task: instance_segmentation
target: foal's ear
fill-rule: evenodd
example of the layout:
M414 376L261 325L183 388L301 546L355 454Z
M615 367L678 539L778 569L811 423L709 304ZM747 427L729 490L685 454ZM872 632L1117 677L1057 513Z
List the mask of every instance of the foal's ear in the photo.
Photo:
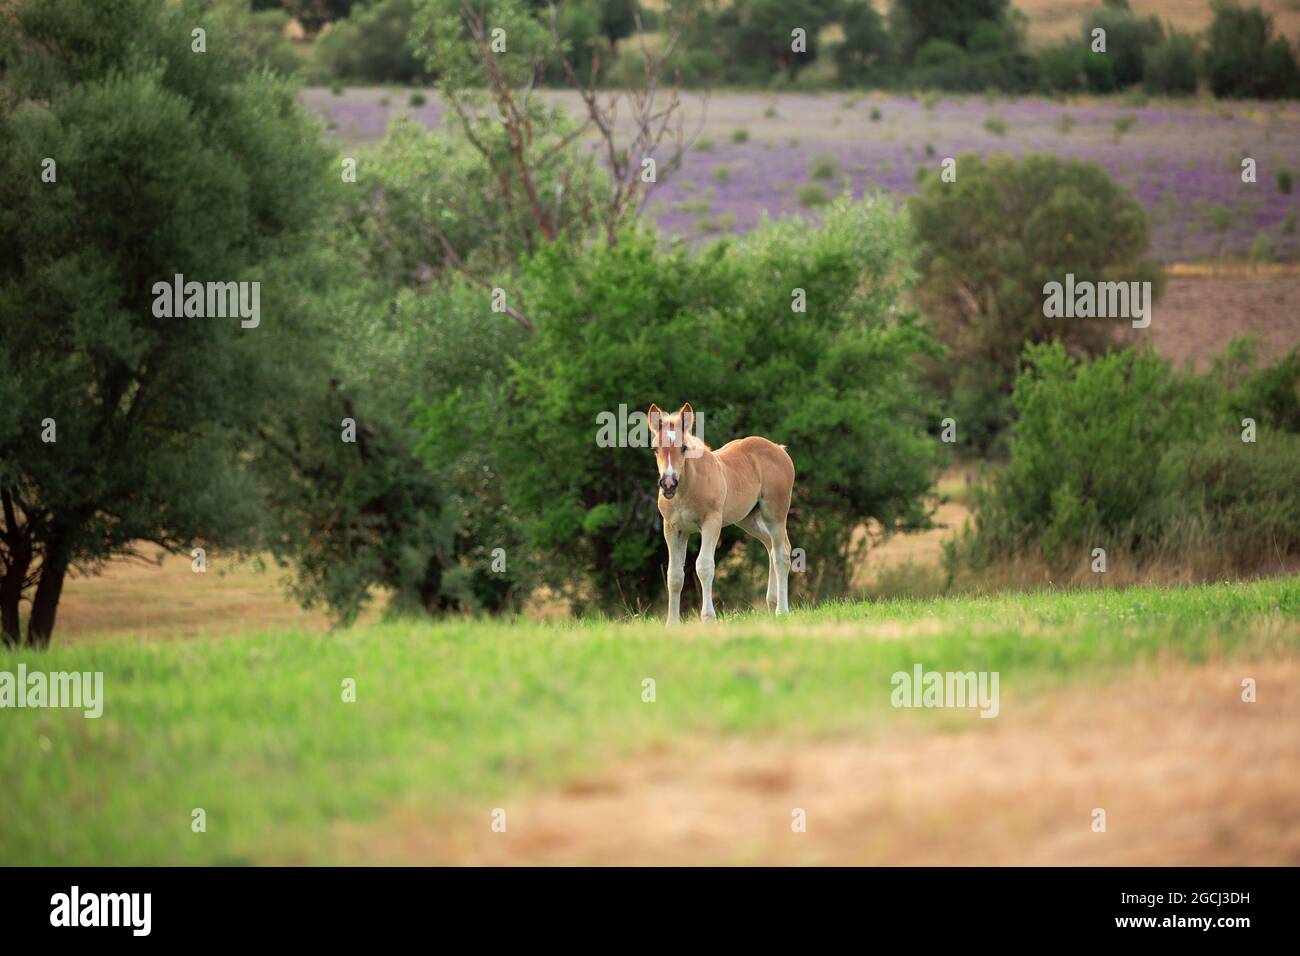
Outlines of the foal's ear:
M654 402L649 407L647 414L647 419L651 430L658 431L660 419L663 413Z
M683 433L693 433L695 425L695 414L689 402L682 406L679 412L682 429Z

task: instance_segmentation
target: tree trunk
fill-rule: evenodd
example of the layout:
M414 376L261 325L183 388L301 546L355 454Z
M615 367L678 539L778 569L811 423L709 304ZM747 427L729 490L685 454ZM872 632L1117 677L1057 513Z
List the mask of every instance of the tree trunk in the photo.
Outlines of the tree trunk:
M0 645L16 646L22 643L19 619L19 606L22 594L22 586L30 565L30 547L25 554L15 551L11 551L5 574L0 579Z
M2 534L7 546L7 557L4 575L0 579L0 645L19 646L22 642L19 618L19 608L24 584L32 559L32 543L25 533L25 529L19 528L12 496L7 488L0 492L0 503L3 507L4 526Z
M28 644L38 648L47 648L53 632L57 609L68 566L68 557L65 549L60 542L50 541L43 557L40 577L32 603L32 610L28 628Z

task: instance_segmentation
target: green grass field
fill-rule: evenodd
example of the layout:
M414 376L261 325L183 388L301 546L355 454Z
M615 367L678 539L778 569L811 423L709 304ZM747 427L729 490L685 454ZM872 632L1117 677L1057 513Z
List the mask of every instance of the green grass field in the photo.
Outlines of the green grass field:
M337 828L381 823L392 806L415 806L435 822L558 785L681 739L878 734L912 721L943 733L982 724L972 711L901 711L890 707L890 674L921 664L928 670L999 671L1003 713L1063 685L1102 685L1143 662L1288 659L1300 652L1300 577L1179 589L1140 588L928 601L831 604L775 621L757 613L669 631L657 621L392 623L327 634L281 631L218 639L158 642L101 640L35 653L0 652L0 669L103 671L105 711L97 721L68 710L8 710L0 718L0 864L230 864L338 861ZM191 832L192 809L206 810L206 833ZM356 680L356 703L341 699L346 678ZM641 700L646 678L655 680L656 701Z

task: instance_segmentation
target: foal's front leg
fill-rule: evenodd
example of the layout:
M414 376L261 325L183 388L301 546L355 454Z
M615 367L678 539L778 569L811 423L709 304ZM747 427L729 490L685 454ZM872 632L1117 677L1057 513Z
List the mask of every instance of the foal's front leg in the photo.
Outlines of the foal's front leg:
M666 520L662 526L669 553L667 580L669 602L667 624L680 623L680 599L685 577L684 568L688 537L686 533L673 528Z
M701 586L701 619L710 620L716 617L712 599L712 587L715 565L715 550L720 536L721 519L705 520L701 528L701 544L696 563L697 576Z

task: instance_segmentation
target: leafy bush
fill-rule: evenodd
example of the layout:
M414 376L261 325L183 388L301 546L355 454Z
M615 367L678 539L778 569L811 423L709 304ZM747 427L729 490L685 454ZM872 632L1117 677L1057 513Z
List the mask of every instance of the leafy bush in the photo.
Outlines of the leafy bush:
M833 179L839 168L837 158L830 154L823 154L814 158L810 172L811 178L827 180Z
M945 39L931 39L917 51L914 65L906 77L911 86L966 92L976 92L993 88L1013 92L1026 92L1037 87L1037 61L1011 44L971 51Z
M1010 6L1009 0L893 0L890 9L890 23L892 35L904 62L911 63L926 45L937 41L959 48L968 48L977 31L990 25L994 30L1001 30L1007 25Z
M1151 94L1178 96L1195 94L1198 82L1198 56L1196 39L1190 35L1171 30L1165 41L1147 50L1143 76L1144 88Z
M394 288L405 286L421 288L445 272L449 263L440 233L471 267L490 272L508 268L539 239L536 224L527 210L503 195L477 149L454 126L444 132L430 132L417 122L403 119L391 125L387 138L358 157L371 188L351 191L355 198L344 216L347 229L359 239L358 250L373 275L381 276ZM593 214L607 203L607 178L588 155L553 148L573 129L564 115L540 113L532 117L534 138L529 148L551 159L537 167L538 186L551 196L565 183L556 218L560 233L571 236L584 235ZM507 149L503 131L486 124L475 135L489 149Z
M1084 19L1082 31L1082 42L1089 58L1104 58L1110 70L1094 73L1094 79L1106 86L1093 86L1094 91L1102 92L1129 87L1143 81L1147 52L1164 41L1164 31L1158 17L1140 18L1127 9L1107 8L1092 13ZM1092 53L1093 31L1099 28L1105 30L1105 53Z
M368 6L355 6L349 16L334 23L332 29L317 39L314 50L317 76L353 81L376 83L425 84L432 79L421 56L416 53L410 37L416 0L378 0Z
M1088 47L1081 46L1077 40L1069 40L1060 44L1043 48L1038 55L1038 69L1040 89L1049 93L1072 93L1084 90L1087 85L1087 75L1085 61L1088 55Z
M1231 0L1214 0L1214 16L1208 31L1205 55L1205 70L1212 92L1219 97L1256 98L1282 98L1300 95L1300 72L1294 52L1284 36L1273 37L1273 19L1257 7L1244 8Z
M966 154L957 159L957 182L945 183L931 175L908 203L918 243L919 296L949 357L930 374L941 393L951 400L959 369L975 369L1003 395L1009 395L1023 344L1060 338L1073 354L1099 354L1112 344L1110 320L1057 318L1044 316L1044 285L1050 281L1063 282L1068 272L1078 281L1152 281L1153 296L1162 292L1162 272L1147 257L1150 227L1143 207L1096 164L1032 155L1018 162L1006 157L982 158ZM980 432L959 427L959 435Z
M214 15L222 19L238 33L243 53L251 61L286 76L296 74L302 65L302 61L284 32L290 18L284 10L263 10L249 12L246 4L235 3L215 8Z
M906 232L901 214L887 202L838 200L815 229L798 220L764 224L741 241L725 239L696 255L662 249L652 230L628 226L612 246L604 241L578 251L547 246L531 261L519 288L539 329L514 363L510 378L510 415L498 416L497 456L510 489L510 501L547 569L546 582L586 607L632 606L662 596L664 553L656 506L654 463L649 449L597 447L598 414L691 402L703 419L702 437L715 447L743 434L761 434L788 445L798 471L791 528L794 544L808 553L808 573L792 578L792 587L807 595L844 591L852 565L854 529L871 516L890 528L924 523L923 499L937 451L922 427L928 418L910 368L932 345L907 306ZM759 593L753 588L767 567L755 553L751 562L717 562L747 604ZM792 289L806 290L807 313L792 312ZM733 529L724 535L724 552L743 540Z
M1247 569L1300 552L1300 487L1294 481L1300 461L1300 437L1260 410L1256 443L1242 442L1237 414L1242 404L1300 383L1300 360L1295 352L1275 368L1248 372L1245 382L1230 389L1224 368L1242 369L1240 357L1205 376L1175 372L1154 354L1126 350L1084 362L1075 361L1058 342L1026 349L1026 366L1017 379L1013 399L1018 416L1011 433L1009 462L977 495L977 523L949 549L950 567L980 569L1021 554L1037 553L1057 568L1097 545L1141 561L1178 558L1212 543L1215 555L1237 569ZM1284 402L1286 415L1294 414L1295 394Z
M834 49L837 77L842 85L859 86L877 84L884 80L892 61L894 48L886 29L884 20L868 0L851 0L843 6L840 20L844 35L844 41Z
M800 204L807 208L813 208L825 205L831 200L825 188L818 184L805 184L797 189L797 198Z

